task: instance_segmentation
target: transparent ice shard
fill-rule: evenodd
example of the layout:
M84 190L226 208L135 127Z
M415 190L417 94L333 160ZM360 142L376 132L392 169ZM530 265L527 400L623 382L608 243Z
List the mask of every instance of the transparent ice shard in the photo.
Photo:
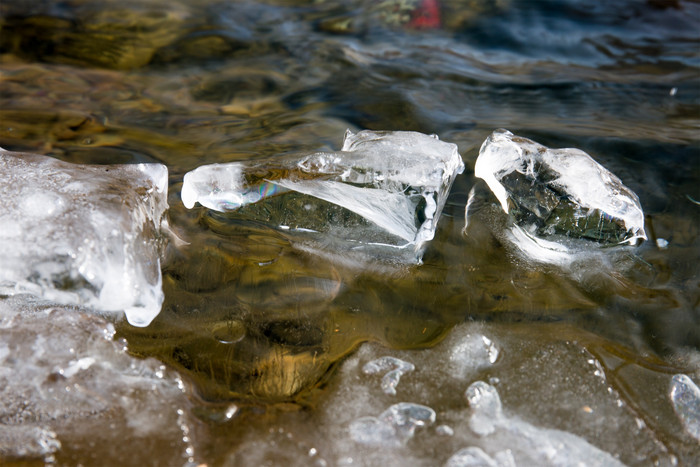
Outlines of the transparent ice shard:
M433 238L441 212L454 179L465 168L455 144L440 141L437 137L414 132L377 132L367 130L356 133L347 132L341 151L284 156L270 159L201 166L185 175L181 194L184 205L191 209L197 202L214 211L231 213L234 217L262 221L280 229L326 234L321 242L338 244L332 238L352 249L372 250L376 247L393 247L408 251L407 256L419 262L424 244Z
M436 415L434 410L429 407L418 404L402 402L391 406L378 417L363 417L352 422L349 428L351 438L357 443L376 446L394 447L403 445L414 436L416 428L428 426L435 422Z
M623 466L616 458L588 443L585 439L564 431L537 427L516 417L505 415L497 389L481 380L469 385L465 395L472 411L469 425L472 431L483 439L483 449L487 453L492 450L503 451L504 447L510 452L497 456L499 461L495 464L540 465L550 465Z
M551 149L502 129L492 133L482 145L475 167L475 175L485 181L500 203L503 210L509 214L514 223L513 236L529 236L531 244L524 247L551 251L551 257L544 258L549 262L559 262L566 254L566 248L557 241L562 237L592 240L603 245L635 244L646 238L644 227L644 216L638 197L613 174L580 149ZM516 237L516 243L523 244L527 240Z
M684 374L677 374L672 377L669 395L674 409L686 432L695 439L700 441L700 388L695 384L691 378Z
M396 387L400 381L401 375L416 370L413 364L394 357L385 356L371 361L364 365L362 371L366 374L376 374L385 372L381 382L381 386L384 393L391 395L396 395Z
M108 165L103 166L71 164L50 157L0 150L0 192L3 202L0 206L0 294L28 293L63 304L87 305L101 312L124 313L133 326L147 326L159 312L164 298L161 285L160 254L162 248L161 225L167 205L168 169L160 164Z

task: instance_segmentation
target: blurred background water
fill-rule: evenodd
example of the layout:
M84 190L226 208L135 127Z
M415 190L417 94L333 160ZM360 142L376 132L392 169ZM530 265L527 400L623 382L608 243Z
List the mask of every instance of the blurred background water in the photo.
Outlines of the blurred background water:
M489 378L513 412L532 423L574 433L629 465L698 465L700 444L670 403L668 386L675 373L700 378L700 1L662 0L587 1L462 0L312 1L119 0L4 0L0 5L0 147L44 154L72 162L106 164L161 161L170 171L170 224L188 246L172 246L163 267L166 302L154 324L142 330L117 321L116 336L134 357L153 357L180 374L188 396L181 409L192 419L185 436L181 417L172 418L178 440L144 445L146 463L201 462L217 465L310 465L432 465L443 464L458 448L458 434L422 441L408 450L358 455L346 431L325 428L343 409L359 416L368 402L359 388L367 377L351 371L360 359L387 354L418 362L417 385L455 376L441 348L462 336L486 334L499 342L500 357L486 373L474 366L472 379L404 394L413 401L446 391L428 404L457 428L456 402L476 377ZM434 240L427 247L423 265L397 268L326 257L293 248L287 234L256 224L231 223L200 208L186 211L179 198L183 174L203 164L271 157L289 152L339 149L345 129L417 130L457 144L467 168L454 184ZM498 240L486 198L484 212L464 235L466 197L476 182L472 171L481 143L495 128L503 128L551 147L577 147L589 153L640 196L650 240L603 265L584 262L567 271L528 263ZM58 450L52 460L66 465L124 461L120 451L75 438L72 447ZM121 438L104 423L95 439ZM604 374L605 392L595 386L596 371ZM7 461L33 462L28 455Z

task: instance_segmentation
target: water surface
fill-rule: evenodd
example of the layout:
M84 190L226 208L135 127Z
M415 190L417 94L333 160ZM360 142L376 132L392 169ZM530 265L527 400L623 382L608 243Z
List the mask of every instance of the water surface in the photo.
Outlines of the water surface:
M645 427L644 449L627 444L623 434L603 436L560 407L554 415L530 415L554 428L574 432L630 465L692 465L700 459L700 448L674 415L666 396L671 375L682 373L700 381L700 2L628 0L611 4L585 0L386 2L340 1L35 1L9 0L0 4L0 147L46 154L68 161L99 164L161 162L170 170L170 224L188 246L171 245L163 270L166 301L159 317L145 330L116 322L117 337L125 339L131 356L154 357L182 375L198 434L195 453L178 454L184 461L237 465L248 462L302 465L318 434L313 430L350 383L341 376L358 351L402 355L439 368L440 352L432 348L461 334L467 322L500 338L501 362L502 398L525 411L534 394L543 394L542 383L595 372L571 356L583 352L593 357L629 413L598 419L603 426L632 413ZM230 222L199 207L187 211L178 198L184 173L204 164L270 157L291 152L339 149L345 129L417 130L457 144L468 169L454 183L435 238L427 248L422 265L397 267L298 250L286 233L263 225ZM464 234L466 197L476 182L472 171L481 143L495 128L503 128L551 147L577 147L589 153L638 194L646 215L647 243L613 255L607 264L583 261L570 270L530 264L497 238L491 198L485 197L480 214ZM426 442L413 450L412 465L443 464L458 445L433 452ZM59 450L55 457L61 465L98 459L100 447ZM330 439L323 454L328 465L347 463L347 457ZM472 381L465 381L462 388L440 396L446 412ZM553 351L572 361L570 368L545 364ZM438 6L438 16L419 21L420 4ZM564 386L554 386L554 397L579 402ZM167 447L152 452L152 460L173 458ZM518 377L518 366L528 368L529 378ZM398 463L402 454L381 461Z

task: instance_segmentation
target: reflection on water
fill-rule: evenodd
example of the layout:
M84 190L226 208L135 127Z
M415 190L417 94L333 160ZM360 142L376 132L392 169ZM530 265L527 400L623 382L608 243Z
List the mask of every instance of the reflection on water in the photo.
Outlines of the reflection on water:
M696 444L673 433L672 410L654 415L671 374L685 374L700 381L700 163L700 52L700 4L694 1L625 1L612 4L583 0L537 1L501 0L386 1L125 1L16 1L0 3L0 146L83 163L163 162L170 170L170 223L183 243L172 242L163 269L164 309L151 326L140 330L120 321L115 327L133 355L154 357L179 371L192 386L193 410L210 430L202 451L228 463L254 459L267 429L277 428L276 409L322 407L346 393L337 368L367 340L380 344L386 351L429 349L452 335L454 326L467 321L498 327L504 347L545 339L557 350L564 339L592 354L609 376L608 383L650 430L662 464L668 452L689 466L700 454ZM345 129L417 130L457 144L468 170L455 181L436 235L419 266L393 266L351 256L300 248L287 233L253 223L224 221L201 207L186 211L179 198L184 173L203 164L272 157L288 152L339 149ZM618 250L602 259L584 258L565 270L529 264L498 235L503 223L495 199L485 195L474 204L465 234L465 210L479 146L494 129L502 127L551 147L577 147L585 150L638 194L646 215L647 241L641 247ZM303 422L317 416L303 410L283 417L311 449L314 435ZM242 431L236 421L256 423L237 453L212 446ZM621 444L613 447L590 431L587 439L631 464L645 464ZM517 364L501 355L520 391L506 406L540 385L515 376ZM230 426L217 425L233 402L237 407ZM441 354L426 350L423 365L436 365ZM559 429L572 430L563 415L550 421ZM82 456L74 451L64 459L69 464ZM405 375L399 388L409 384L413 373ZM270 462L284 462L280 450ZM378 416L389 404L366 415Z

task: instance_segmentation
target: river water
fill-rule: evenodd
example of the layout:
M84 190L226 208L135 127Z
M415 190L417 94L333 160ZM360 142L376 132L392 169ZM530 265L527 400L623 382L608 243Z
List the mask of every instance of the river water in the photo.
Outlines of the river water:
M478 448L492 463L452 465L698 465L700 461L700 392L693 396L692 385L700 382L700 4L696 1L482 0L294 1L132 0L4 0L0 6L0 148L50 155L71 162L102 164L161 162L169 168L169 225L186 244L170 245L163 267L165 305L151 326L137 329L122 320L113 323L120 352L90 347L73 372L86 373L95 358L104 358L113 373L95 371L82 400L101 400L101 406L66 412L34 408L34 418L6 410L0 418L0 439L45 446L22 450L0 442L0 461L14 464L105 465L442 465L462 448ZM299 151L339 150L345 130L415 130L457 144L467 169L453 184L435 239L428 245L421 265L394 268L341 260L294 248L284 233L263 226L223 222L203 208L185 209L179 197L184 173L204 164L263 158ZM568 269L532 264L495 236L487 209L464 232L467 195L476 182L473 169L482 141L499 127L551 147L580 147L623 180L641 199L649 240L604 263L583 260ZM60 314L53 326L18 316L0 348L0 362L25 340L58 338L74 344L111 326ZM402 375L394 396L381 391L380 376L361 371L366 363L387 355L415 366ZM497 391L504 409L486 429L469 391ZM402 423L386 412L400 401L432 408L435 418ZM144 387L131 389L136 366ZM684 404L673 397L685 386ZM41 365L31 351L25 361ZM29 385L28 400L41 388Z

